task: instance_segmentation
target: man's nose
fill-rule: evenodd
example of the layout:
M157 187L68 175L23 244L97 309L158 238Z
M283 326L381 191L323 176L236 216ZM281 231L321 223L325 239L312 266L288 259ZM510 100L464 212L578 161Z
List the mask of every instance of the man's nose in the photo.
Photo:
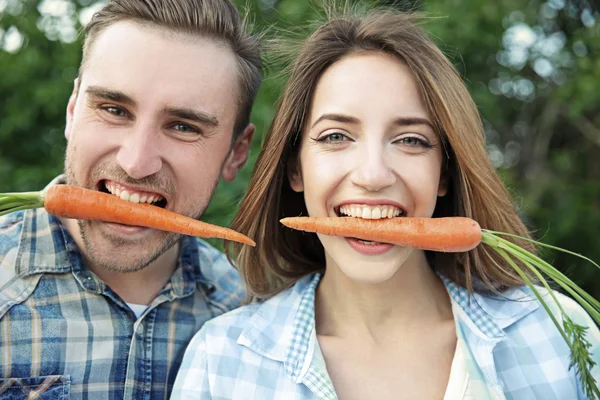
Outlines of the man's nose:
M159 146L155 135L149 127L138 126L124 138L117 156L117 161L123 170L131 177L135 179L140 179L157 173L162 167L162 160Z

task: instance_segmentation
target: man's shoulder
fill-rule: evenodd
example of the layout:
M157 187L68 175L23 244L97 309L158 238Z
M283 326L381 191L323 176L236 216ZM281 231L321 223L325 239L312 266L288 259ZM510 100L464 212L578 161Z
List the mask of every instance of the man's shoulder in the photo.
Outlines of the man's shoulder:
M19 238L21 234L23 226L23 219L24 211L20 211L5 215L0 218L0 265L3 256L12 249L18 246L19 242Z
M227 311L241 306L247 299L246 291L242 280L237 270L228 259L226 255L202 239L197 238L193 238L196 247L198 252L200 272L200 279L202 284L209 288L209 296L210 300L219 304L223 307L223 311Z
M23 220L24 212L16 212L0 217L0 320L12 306L21 302L28 298L34 290L39 277L33 277L29 279L25 279L21 278L17 270L16 266L19 255L19 247L20 239L23 228Z
M16 212L0 217L0 289L9 281L13 279L15 274L15 266L21 234L23 227L23 212Z
M237 343L244 346L236 347L238 352L243 352L242 348L247 348L254 352L270 358L279 359L283 357L293 339L294 331L299 313L304 313L301 303L313 278L309 276L300 280L293 286L283 290L270 298L248 304L214 318L207 322L199 333L200 340L206 343L207 347L218 348L218 343L233 345Z

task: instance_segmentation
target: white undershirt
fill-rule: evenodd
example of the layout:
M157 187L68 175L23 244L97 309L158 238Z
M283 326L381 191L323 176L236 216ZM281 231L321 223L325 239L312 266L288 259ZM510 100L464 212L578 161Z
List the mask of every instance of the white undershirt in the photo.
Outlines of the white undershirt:
M130 303L126 303L128 306L134 313L137 320L141 316L148 307L147 305L143 305Z
M457 341L456 349L452 364L447 388L443 400L468 400L473 399L469 394L468 388L469 378L464 353L463 355L464 350L460 341Z

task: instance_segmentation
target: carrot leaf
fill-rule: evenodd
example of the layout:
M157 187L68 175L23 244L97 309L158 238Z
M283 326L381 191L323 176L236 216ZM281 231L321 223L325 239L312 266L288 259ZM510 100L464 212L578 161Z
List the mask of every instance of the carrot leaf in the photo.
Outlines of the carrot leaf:
M589 261L598 268L598 264L587 258L575 253L514 235L495 232L487 230L482 230L482 242L495 249L513 268L530 288L548 314L571 351L570 369L576 365L576 374L582 385L584 393L591 398L600 399L600 391L591 372L596 363L592 358L590 352L591 345L585 336L588 328L575 323L564 310L543 275L548 276L568 293L587 311L596 323L600 324L600 303L551 265L540 258L517 245L496 235L504 235L530 241L542 246L572 254ZM536 276L538 280L546 289L556 304L562 316L562 327L557 319L531 280L514 261L511 256L519 260Z
M481 230L483 231L491 233L495 235L501 235L516 238L533 243L538 246L547 248L565 253L576 256L589 262L595 266L600 269L600 265L595 262L587 257L584 256L578 253L572 252L568 250L558 247L543 243L532 239L521 237L520 236L507 233L491 231L487 230Z
M24 192L22 193L0 193L0 216L1 216L21 210L44 207L43 192Z

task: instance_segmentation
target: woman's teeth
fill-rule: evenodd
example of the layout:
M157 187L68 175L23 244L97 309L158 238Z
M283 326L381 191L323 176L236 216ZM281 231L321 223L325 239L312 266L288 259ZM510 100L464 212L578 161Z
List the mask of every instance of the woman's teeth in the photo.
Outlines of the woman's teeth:
M340 206L339 211L340 216L346 216L367 219L376 219L391 218L400 216L403 214L403 210L397 207L388 205L380 206L354 205L343 205L345 206Z

